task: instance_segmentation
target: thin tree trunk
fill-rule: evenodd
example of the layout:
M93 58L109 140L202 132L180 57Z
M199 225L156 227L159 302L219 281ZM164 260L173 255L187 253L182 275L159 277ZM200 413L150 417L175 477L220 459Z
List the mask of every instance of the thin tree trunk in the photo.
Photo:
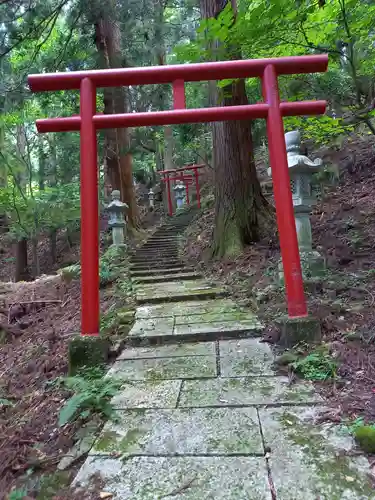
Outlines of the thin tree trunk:
M110 130L106 131L106 157L105 162L112 189L120 189L122 200L129 205L128 213L128 221L131 228L136 229L139 227L139 215L134 190L132 174L132 156L130 152L130 141L129 130L125 128ZM107 68L123 67L123 58L121 50L121 34L118 22L115 17L116 11L115 2L112 0L107 9L101 11L95 25L96 33L96 44L102 60L102 65ZM114 113L127 113L127 102L125 93L123 87L118 87L111 89L106 89L104 93L104 112L109 114Z
M55 136L51 137L49 142L50 148L50 162L49 183L51 187L56 187L57 183L57 156L56 147ZM57 231L54 227L50 232L49 237L50 253L52 264L55 264L57 259Z
M40 274L40 265L38 251L38 239L39 238L35 237L31 239L32 247L32 274L35 280Z
M7 176L8 172L7 171L7 166L5 162L1 162L0 167L0 188L6 188L8 183ZM4 232L7 231L7 214L4 212L0 212L0 232ZM0 151L4 152L5 150L4 144L5 140L5 136L4 127L0 125Z
M260 235L260 226L261 218L269 213L268 204L262 194L256 171L253 153L251 121L231 121L214 123L212 127L213 139L213 160L215 171L215 219L214 238L212 252L215 257L233 256L241 252L244 246L258 240ZM219 98L215 85L210 85L210 99L212 104L218 106L244 105L248 104L244 79L235 82L224 90L224 97ZM201 0L201 13L203 18L210 18L217 17L224 8L227 2L219 0ZM231 57L241 59L240 51L231 49Z
M15 281L22 281L30 279L30 275L28 267L28 242L27 238L23 238L16 242L15 249ZM26 142L25 129L23 124L17 125L17 147L19 156L24 160L19 164L23 164L26 160ZM24 169L18 172L13 181L18 184L20 191L24 193L27 181L26 178L26 170Z

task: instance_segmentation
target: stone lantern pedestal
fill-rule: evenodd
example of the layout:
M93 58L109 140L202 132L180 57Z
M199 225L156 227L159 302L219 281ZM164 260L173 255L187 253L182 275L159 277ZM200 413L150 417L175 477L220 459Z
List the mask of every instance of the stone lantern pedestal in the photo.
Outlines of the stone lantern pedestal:
M186 188L184 184L181 180L179 180L174 188L173 188L175 192L175 196L177 208L177 210L182 208L186 201Z
M126 247L125 241L126 229L126 225L125 212L128 207L128 205L120 200L120 191L114 190L111 194L112 200L106 208L110 218L108 223L112 230L112 245L118 247Z
M322 167L323 163L321 159L313 161L306 156L302 155L300 151L301 145L301 140L299 131L293 131L285 134L288 164L289 169L293 202L296 228L302 271L304 278L318 277L324 273L326 266L324 257L312 247L312 235L310 217L312 208L316 203L316 197L313 193L313 180L312 176ZM284 279L282 263L279 263L279 279Z

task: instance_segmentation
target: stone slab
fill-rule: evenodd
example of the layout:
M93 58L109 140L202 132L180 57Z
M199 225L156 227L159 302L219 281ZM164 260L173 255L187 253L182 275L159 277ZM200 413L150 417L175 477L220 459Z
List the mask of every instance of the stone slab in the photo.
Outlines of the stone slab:
M248 321L235 321L199 323L187 324L182 324L174 326L173 334L177 336L182 335L223 333L228 332L249 332L253 331L256 333L263 329L262 323L255 319Z
M216 355L215 342L202 342L200 343L189 343L160 346L140 348L126 348L117 359L119 360L132 359L158 358L188 356L203 356Z
M165 317L161 318L157 318L136 320L132 328L129 333L129 336L141 336L164 335L172 335L173 331L174 323L173 317Z
M86 492L91 483L90 478L99 475L103 482L103 490L113 493L112 500L147 500L180 498L186 500L271 500L265 463L264 458L252 457L135 457L123 461L115 458L95 457L89 457L76 476L75 484L81 484Z
M150 262L148 262L143 264L139 263L131 263L130 266L130 272L134 272L145 271L149 272L150 274L155 270L157 270L165 272L165 270L170 269L175 269L183 267L181 262L175 263L177 264L172 263L162 264Z
M193 309L192 314L183 315L176 317L175 324L178 325L204 323L222 322L223 323L233 321L252 321L257 320L256 315L250 312L243 311L234 309L233 311L225 312L208 312L196 313Z
M219 312L220 313L231 312L240 310L231 299L219 298L214 300L194 301L187 301L183 303L157 304L140 306L136 309L136 319L144 319L158 317L163 317L172 316L176 317L176 322L178 316L198 314Z
M349 456L354 444L352 438L337 426L330 423L318 424L315 420L322 408L312 408L290 407L284 408L261 409L259 413L265 442L271 449L269 462L273 481L276 491L277 500L317 500L366 500L375 498L375 491L371 486L368 476L369 468L368 460L363 456Z
M125 383L121 388L119 394L114 397L111 402L116 409L147 408L175 408L180 390L181 384L181 380L164 380L160 381L136 382L133 381Z
M314 392L313 384L303 381L290 385L287 377L242 377L240 378L218 378L210 380L193 380L185 381L183 385L180 398L179 407L196 407L219 406L236 405L241 406L246 405L265 406L274 405L278 406L283 405L310 404L322 402L322 398Z
M140 290L139 287L136 291L136 299L139 304L156 302L162 302L186 300L197 298L198 299L206 297L211 298L217 296L226 295L226 290L216 287L211 287L195 289L189 289L181 287L180 291L177 288L174 292L166 290L159 290L159 286L154 288L144 289Z
M159 358L117 361L110 369L107 376L122 380L158 380L183 378L210 377L216 377L217 373L216 360L215 356L187 356L185 357Z
M159 285L158 288L159 291L163 291L165 293L171 293L183 291L188 290L205 290L215 288L215 285L210 284L203 279L199 279L192 281L186 281L182 280L176 283L167 283ZM146 285L146 284L142 286L145 291L148 290L152 291L156 288L152 284Z
M161 275L174 274L179 272L183 272L188 270L188 268L183 267L179 267L170 269L169 268L155 269L140 270L140 271L135 270L130 270L130 274L133 278L137 276L142 276Z
M220 341L219 345L221 372L221 376L226 377L248 376L255 375L274 375L274 371L272 366L274 361L274 356L268 344L261 342L257 339L250 338L237 340Z
M170 456L179 455L231 455L235 454L254 455L263 455L263 448L256 408L215 408L201 409L147 410L139 410L117 411L118 418L116 422L109 422L105 425L90 454L95 455L120 454L124 457L135 455Z
M187 273L180 272L182 273L159 274L159 275L139 277L135 278L133 276L133 281L139 284L146 283L153 283L173 281L187 280L192 279L190 280L196 279L202 276L195 272L185 272Z

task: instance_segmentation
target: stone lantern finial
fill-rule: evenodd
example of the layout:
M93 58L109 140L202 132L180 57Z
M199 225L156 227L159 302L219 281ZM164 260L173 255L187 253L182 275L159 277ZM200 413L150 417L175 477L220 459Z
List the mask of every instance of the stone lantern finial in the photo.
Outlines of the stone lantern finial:
M114 246L124 246L125 244L126 223L125 212L128 207L128 205L120 200L121 195L119 190L113 190L111 194L112 201L110 202L106 208L106 210L109 214L109 220L108 224L112 229L112 237Z

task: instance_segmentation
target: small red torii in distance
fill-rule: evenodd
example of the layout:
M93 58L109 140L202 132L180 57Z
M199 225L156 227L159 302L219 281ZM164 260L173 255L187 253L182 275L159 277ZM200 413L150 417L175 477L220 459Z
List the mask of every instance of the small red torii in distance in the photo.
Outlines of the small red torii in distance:
M163 175L162 181L166 183L167 196L168 202L168 215L173 216L173 206L171 192L171 181L180 180L185 182L187 202L188 206L190 204L189 195L189 191L188 182L184 181L193 181L193 174L189 175L185 175L184 172L191 170L194 172L195 186L196 190L197 206L199 208L201 207L200 200L200 195L199 176L198 169L206 167L206 164L199 164L195 165L189 165L175 169L165 170L157 172ZM176 176L172 178L168 176L172 173ZM180 175L177 174L181 171Z
M166 66L97 70L29 75L28 80L30 89L35 92L80 89L80 116L36 120L38 132L80 131L81 175L81 331L83 335L99 335L99 246L98 242L99 224L97 146L96 130L112 128L146 126L263 118L267 120L267 132L274 190L274 195L287 299L288 313L291 318L307 316L307 307L304 292L289 176L282 116L291 116L324 114L327 101L280 102L278 75L286 75L326 71L328 67L328 55L317 55L176 65ZM96 113L96 88L101 87L112 87L170 83L173 87L174 110L165 111L103 115ZM250 105L193 109L186 109L185 82L248 78L261 78L264 102Z

